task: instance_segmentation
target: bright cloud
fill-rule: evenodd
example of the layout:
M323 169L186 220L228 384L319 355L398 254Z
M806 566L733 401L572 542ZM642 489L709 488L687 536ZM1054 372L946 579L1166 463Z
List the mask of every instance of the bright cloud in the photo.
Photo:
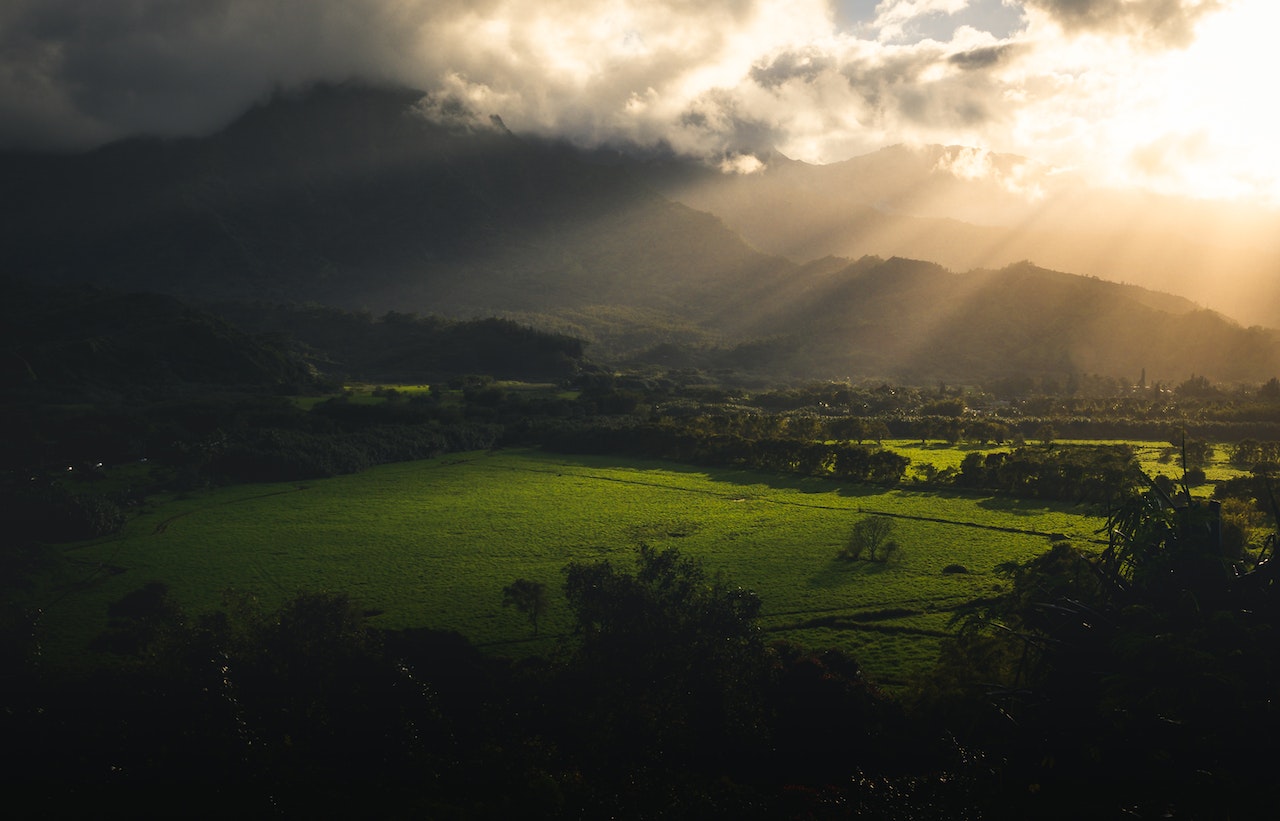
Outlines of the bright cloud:
M994 33L981 27L996 0L882 0L854 27L840 27L832 0L230 0L186 5L160 0L11 0L0 9L0 142L11 145L83 146L134 132L185 133L213 130L275 87L353 76L404 83L464 104L483 116L497 113L512 130L563 136L581 143L618 142L663 143L739 172L770 149L815 162L834 161L896 143L943 143L1029 156L1104 183L1280 202L1280 167L1267 140L1278 126L1265 84L1279 73L1270 37L1280 28L1280 3L1258 0L1002 0L1021 25ZM951 22L928 37L918 34L940 19Z
M922 18L934 15L952 15L962 11L969 5L969 0L885 0L876 7L876 17L871 25L877 32L877 39L885 41L897 40L905 35L910 24Z

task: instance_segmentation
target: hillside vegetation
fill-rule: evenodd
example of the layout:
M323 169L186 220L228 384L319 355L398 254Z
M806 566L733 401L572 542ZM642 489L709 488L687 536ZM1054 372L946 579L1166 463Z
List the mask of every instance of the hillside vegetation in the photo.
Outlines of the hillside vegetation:
M670 173L701 179L705 171L518 137L496 122L440 105L410 90L344 84L277 96L208 138L128 140L81 155L10 154L0 158L0 181L8 193L0 226L0 266L26 281L97 284L116 289L160 292L223 307L258 330L280 330L228 303L298 304L463 319L500 315L589 342L596 358L756 372L768 378L880 378L913 383L1089 373L1133 380L1144 368L1151 379L1178 381L1196 372L1215 380L1264 381L1280 372L1275 334L1245 327L1174 296L1043 269L1026 263L960 272L930 262L928 242L895 257L823 258L801 263L759 252L714 215L668 199ZM799 204L794 197L770 208L771 219L785 226ZM860 232L854 220L827 227L841 237ZM870 192L883 172L863 163Z

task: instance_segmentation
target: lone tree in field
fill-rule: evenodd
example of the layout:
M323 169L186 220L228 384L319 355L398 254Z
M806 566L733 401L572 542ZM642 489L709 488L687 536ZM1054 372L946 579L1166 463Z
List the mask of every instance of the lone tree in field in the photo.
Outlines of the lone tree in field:
M884 516L872 515L859 520L854 526L848 541L838 554L836 558L852 561L863 559L874 561L887 562L899 549L898 543L891 538L897 524L891 519Z
M503 606L513 606L528 617L533 627L535 637L538 633L538 621L545 611L548 605L548 601L545 584L539 582L520 578L503 589Z

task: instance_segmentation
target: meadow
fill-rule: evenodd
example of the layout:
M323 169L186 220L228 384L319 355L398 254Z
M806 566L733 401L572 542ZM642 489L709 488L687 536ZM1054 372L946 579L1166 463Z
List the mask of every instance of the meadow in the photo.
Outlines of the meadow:
M1010 452L1014 448L1010 445L987 445L968 443L954 444L934 441L922 446L918 440L886 440L881 445L911 459L912 468L907 471L909 476L919 472L914 469L921 465L931 465L938 470L959 469L964 458L969 452ZM1061 440L1056 443L1063 446L1127 444L1133 449L1138 464L1147 475L1153 477L1161 473L1176 481L1182 474L1180 451L1168 442L1144 440L1130 440L1122 442L1113 440ZM1250 472L1230 464L1227 445L1218 444L1210 447L1208 463L1204 467L1207 484L1191 490L1193 496L1207 498L1212 491L1211 483L1246 475Z
M46 654L52 661L77 655L105 624L107 604L153 580L163 581L189 614L216 610L227 589L252 593L270 607L303 590L347 592L371 614L371 625L387 628L424 627L457 631L491 652L517 656L551 651L571 627L571 615L559 591L566 563L605 559L629 567L638 543L677 548L763 598L762 626L772 637L792 639L814 647L837 646L851 651L871 674L892 687L930 666L955 606L998 587L995 565L1038 555L1058 536L1081 542L1097 539L1101 512L1074 506L903 487L890 490L829 481L605 457L567 457L533 450L463 453L435 460L384 465L358 474L302 483L242 485L156 501L115 537L66 549L81 577L44 607ZM893 516L900 552L887 564L836 560L856 521L867 515ZM521 577L543 582L553 595L537 639L523 615L502 605L502 587ZM952 564L969 572L943 573Z

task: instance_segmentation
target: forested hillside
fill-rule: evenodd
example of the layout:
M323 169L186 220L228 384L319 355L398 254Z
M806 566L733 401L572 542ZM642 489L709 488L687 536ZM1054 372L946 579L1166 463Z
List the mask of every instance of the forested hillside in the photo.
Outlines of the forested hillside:
M825 257L900 256L931 260L953 269L997 268L1028 259L1044 267L1175 292L1249 324L1280 325L1280 298L1272 275L1280 263L1280 248L1275 243L1280 217L1274 210L1091 188L1062 169L1047 168L1023 157L990 153L957 145L896 146L828 165L812 165L775 154L764 157L765 167L749 175L727 175L667 157L650 165L650 177L662 193L689 206L715 214L757 248L801 262Z
M245 303L318 306L402 317L417 314L455 320L500 316L588 343L593 357L615 362L748 371L770 378L882 378L919 384L1091 373L1131 380L1144 370L1152 380L1181 381L1196 372L1215 380L1264 381L1280 371L1273 333L1246 329L1181 297L1020 264L962 272L923 260L951 234L932 223L916 226L920 252L890 259L826 257L802 265L756 251L716 217L667 199L684 181L712 192L774 196L749 199L759 227L803 237L821 204L823 235L851 238L863 231L861 200L891 191L893 179L914 179L913 155L897 152L830 171L848 183L846 199L831 200L828 180L807 199L806 171L778 157L774 176L734 181L711 169L518 137L493 121L404 89L343 85L279 95L205 138L128 140L83 155L11 154L0 157L0 181L9 195L0 209L0 267L15 278L172 294L224 312L258 332L297 332L304 312L246 313ZM336 373L406 371L393 350L337 353ZM410 370L431 370L463 348L419 346ZM972 190L953 177L921 189L947 203Z
M803 370L816 362L837 373L888 372L905 381L922 384L941 379L991 379L1003 375L1100 374L1136 380L1141 373L1167 381L1180 381L1195 373L1211 373L1219 380L1255 380L1280 369L1280 349L1275 332L1260 328L1246 329L1216 313L1181 302L1176 313L1153 306L1175 303L1138 288L1050 271L1023 262L996 271L976 270L957 275L935 264L898 258L886 260L868 257L829 273L821 270L830 260L809 266L804 288L784 289L767 299L768 310L757 315L757 331L783 339L773 349L782 366Z
M714 309L708 301L727 279L790 270L790 265L758 255L711 217L670 202L619 168L589 162L566 146L519 140L497 122L423 108L419 92L360 86L322 86L304 94L279 96L206 139L127 140L84 155L11 155L0 158L0 178L8 194L3 209L3 265L14 274L60 281L89 281L193 297L317 301L354 308L415 310L467 317L503 310L546 310L568 304L626 303L670 310Z
M43 398L105 396L143 392L158 394L232 386L248 390L291 391L316 386L316 373L301 358L289 352L278 337L252 336L222 319L188 306L173 297L154 294L128 294L99 288L38 286L16 281L0 281L0 347L5 395Z

